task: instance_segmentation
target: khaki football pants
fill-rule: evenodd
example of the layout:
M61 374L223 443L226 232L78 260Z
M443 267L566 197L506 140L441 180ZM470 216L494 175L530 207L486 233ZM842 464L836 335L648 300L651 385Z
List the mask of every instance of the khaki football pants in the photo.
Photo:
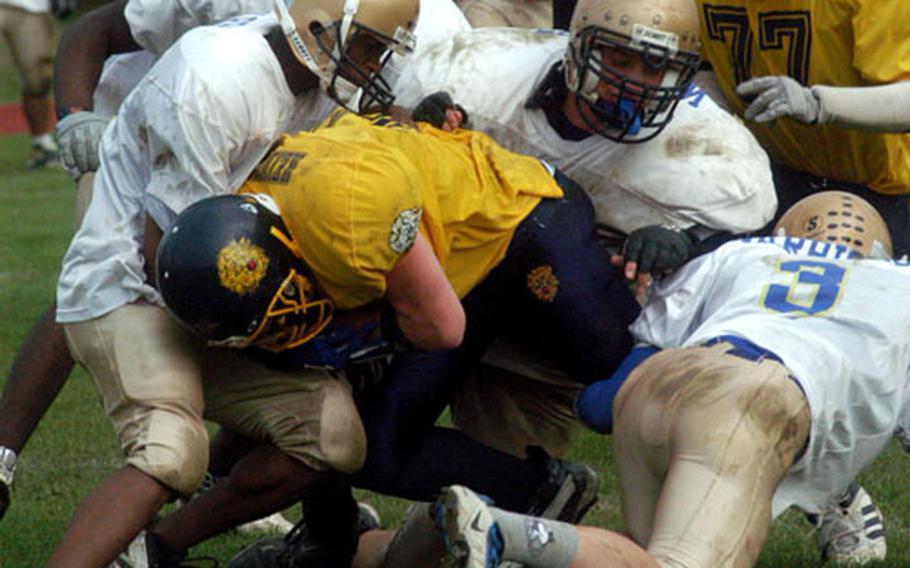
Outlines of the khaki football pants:
M755 362L724 353L732 347L727 342L711 346L667 350L652 356L632 372L614 401L614 455L621 486L625 524L630 533L662 566L698 568L753 567L770 526L772 497L780 481L808 440L811 420L809 406L801 390L784 366L772 360Z
M365 433L346 382L334 373L313 369L291 374L272 370L233 350L209 348L177 324L163 309L146 303L132 303L96 319L64 326L68 344L74 358L90 372L129 463L182 495L192 493L204 477L208 462L208 436L202 418L210 419L241 435L272 445L315 470L353 473L363 465L366 449Z
M0 5L0 30L10 50L14 62L22 78L23 84L23 93L27 96L45 96L49 91L51 84L53 60L55 49L54 27L53 18L49 12L41 13L33 13L20 8L7 5Z

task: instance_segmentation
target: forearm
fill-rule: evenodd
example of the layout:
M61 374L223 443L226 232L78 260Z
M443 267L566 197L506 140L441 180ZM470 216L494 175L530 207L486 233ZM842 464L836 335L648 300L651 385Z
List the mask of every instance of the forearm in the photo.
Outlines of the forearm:
M64 110L89 110L93 108L93 95L101 74L105 60L112 54L141 50L141 48L133 39L123 13L125 0L121 0L103 6L84 15L71 24L60 39L54 65L54 90L55 102L58 112Z
M818 85L811 87L812 94L819 100L820 106L818 123L829 124L878 132L910 132L910 81L902 81L887 85L860 87L837 87Z

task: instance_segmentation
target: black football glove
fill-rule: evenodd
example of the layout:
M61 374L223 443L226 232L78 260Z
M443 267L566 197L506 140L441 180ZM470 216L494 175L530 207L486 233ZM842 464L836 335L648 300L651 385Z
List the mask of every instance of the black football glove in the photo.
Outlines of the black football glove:
M673 229L656 225L652 225L635 230L627 237L623 249L624 262L636 262L638 273L647 273L658 276L674 270L678 268L697 254L699 249L699 240L688 230Z
M450 109L458 110L462 115L461 127L467 127L469 120L468 114L464 108L460 105L455 103L449 93L444 91L440 91L429 95L422 99L412 113L412 117L414 121L426 122L437 128L441 128L445 122L446 118L446 111Z
M51 10L55 17L59 19L63 19L71 15L77 9L77 0L51 0Z

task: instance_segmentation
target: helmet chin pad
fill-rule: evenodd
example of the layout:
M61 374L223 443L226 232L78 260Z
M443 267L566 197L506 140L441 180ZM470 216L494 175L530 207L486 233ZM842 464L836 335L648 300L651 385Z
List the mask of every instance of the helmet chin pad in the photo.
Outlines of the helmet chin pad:
M625 98L620 99L617 103L610 102L598 97L593 104L589 102L589 107L599 122L607 123L610 127L632 136L639 134L642 122L640 112L637 110L635 102L629 99Z

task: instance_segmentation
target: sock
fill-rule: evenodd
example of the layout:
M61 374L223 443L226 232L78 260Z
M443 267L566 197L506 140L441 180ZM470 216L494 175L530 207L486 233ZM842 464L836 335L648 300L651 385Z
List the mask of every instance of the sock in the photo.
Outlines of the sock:
M578 534L574 526L567 523L508 512L491 506L490 510L503 538L503 559L513 561L531 567L568 568L575 557L578 544Z

